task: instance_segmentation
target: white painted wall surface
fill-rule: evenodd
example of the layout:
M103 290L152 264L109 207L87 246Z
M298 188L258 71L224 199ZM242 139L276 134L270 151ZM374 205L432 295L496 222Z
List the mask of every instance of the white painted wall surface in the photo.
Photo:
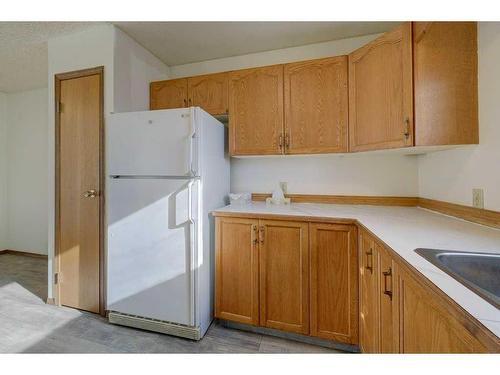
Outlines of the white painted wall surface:
M115 28L114 41L114 112L141 111L149 109L149 83L153 81L168 79L169 68L155 56L118 28Z
M485 208L500 211L500 46L500 22L479 23L478 36L479 70L479 104L480 144L462 149L451 150L419 156L419 195L423 197L461 204L472 205L472 188L484 188Z
M47 202L48 166L47 131L48 127L47 118L47 89L39 89L30 91L8 94L7 99L7 222L7 249L43 254L47 254Z
M0 92L0 251L7 248L6 238L7 234L7 139L6 106L6 94Z
M293 193L373 195L417 196L418 191L417 158L400 155L351 154L342 156L338 155L238 158L231 158L231 191L236 192L246 191L257 192L268 192L275 188L280 180L288 182L288 192ZM170 74L172 78L239 69L347 54L376 38L380 34L372 35L265 52L170 67Z

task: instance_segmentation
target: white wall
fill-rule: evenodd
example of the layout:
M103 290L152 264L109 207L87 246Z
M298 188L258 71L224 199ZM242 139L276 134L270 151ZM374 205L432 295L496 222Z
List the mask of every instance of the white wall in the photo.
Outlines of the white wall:
M119 29L115 28L114 43L114 112L149 110L149 83L152 81L162 80L168 78L169 68L155 56L136 42L126 34Z
M292 193L377 195L416 196L418 192L418 175L417 158L393 154L389 155L354 154L350 155L293 156L279 157L231 158L231 191L268 192L275 188L280 180L288 182L288 191ZM170 67L170 74L172 78L239 69L347 54L377 37L378 35L372 35L278 50Z
M480 144L476 146L419 156L419 196L455 203L468 205L472 205L472 188L484 188L485 208L500 211L500 46L500 22L479 23L478 43L479 63L479 104Z
M47 89L38 89L30 91L8 94L6 102L7 106L7 166L6 170L7 190L7 243L6 247L9 249L43 254L47 254L47 184L48 180L47 165L48 152L47 147Z
M6 94L0 92L0 251L7 248L6 238L7 234L7 160L7 149L6 106Z

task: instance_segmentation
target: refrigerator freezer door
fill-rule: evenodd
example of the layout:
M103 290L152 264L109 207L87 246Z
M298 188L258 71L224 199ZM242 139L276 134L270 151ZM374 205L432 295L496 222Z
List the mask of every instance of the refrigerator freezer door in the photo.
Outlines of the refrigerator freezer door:
M191 202L190 197L197 195L189 193L198 182L192 180L118 179L108 179L108 257L107 261L108 273L108 286L107 297L109 310L191 326L195 325L194 310L194 285L193 256L195 248L196 210L190 212Z
M197 151L198 145L196 133L195 109L179 109L137 112L119 113L110 115L106 122L106 159L107 175L151 175L156 176L160 175L181 176L192 174L197 175Z

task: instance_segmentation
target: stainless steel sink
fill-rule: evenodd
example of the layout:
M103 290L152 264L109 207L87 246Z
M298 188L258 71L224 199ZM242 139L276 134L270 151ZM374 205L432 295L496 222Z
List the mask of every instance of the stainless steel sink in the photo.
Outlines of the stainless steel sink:
M414 251L455 279L493 305L500 310L500 254L496 254L472 252L454 251L419 248Z

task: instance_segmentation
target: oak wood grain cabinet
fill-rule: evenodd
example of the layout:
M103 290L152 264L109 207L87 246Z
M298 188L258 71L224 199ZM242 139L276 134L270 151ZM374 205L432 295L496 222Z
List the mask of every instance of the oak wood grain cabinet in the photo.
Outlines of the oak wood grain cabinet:
M413 42L415 109L415 145L438 145L471 144L478 143L478 103L477 64L478 60L477 51L477 22L414 22L413 27Z
M488 351L457 318L457 310L439 298L416 278L402 268L400 280L400 289L401 309L400 313L401 325L400 338L401 342L400 347L402 353L480 353Z
M187 107L188 82L186 78L182 78L180 79L176 79L161 81L151 82L150 87L150 110L169 109Z
M357 231L355 226L349 225L318 223L309 223L310 248L310 330L312 336L333 340L344 343L358 345L358 280Z
M229 73L229 143L231 155L264 155L281 154L283 147L283 64L265 67L235 71Z
M220 318L253 325L259 325L259 280L258 237L258 220L254 219L232 218L217 218L216 223L216 285L215 316Z
M413 146L413 108L412 27L410 22L406 22L353 52L349 56L349 125L350 151L359 151L395 148Z
M347 152L348 141L347 137L348 131L348 106L347 55L328 58L298 62L284 65L284 107L285 113L284 154L302 154Z
M187 78L188 84L188 105L200 107L212 115L217 115L226 114L228 111L228 73L218 73L192 77Z
M303 222L260 220L259 226L260 236L259 262L260 272L260 324L265 327L305 334L309 334L309 259L308 224Z
M380 321L379 288L379 258L374 239L365 231L360 231L359 236L359 281L360 285L359 298L359 311L360 309L359 323L360 347L364 353L379 353L380 349Z

